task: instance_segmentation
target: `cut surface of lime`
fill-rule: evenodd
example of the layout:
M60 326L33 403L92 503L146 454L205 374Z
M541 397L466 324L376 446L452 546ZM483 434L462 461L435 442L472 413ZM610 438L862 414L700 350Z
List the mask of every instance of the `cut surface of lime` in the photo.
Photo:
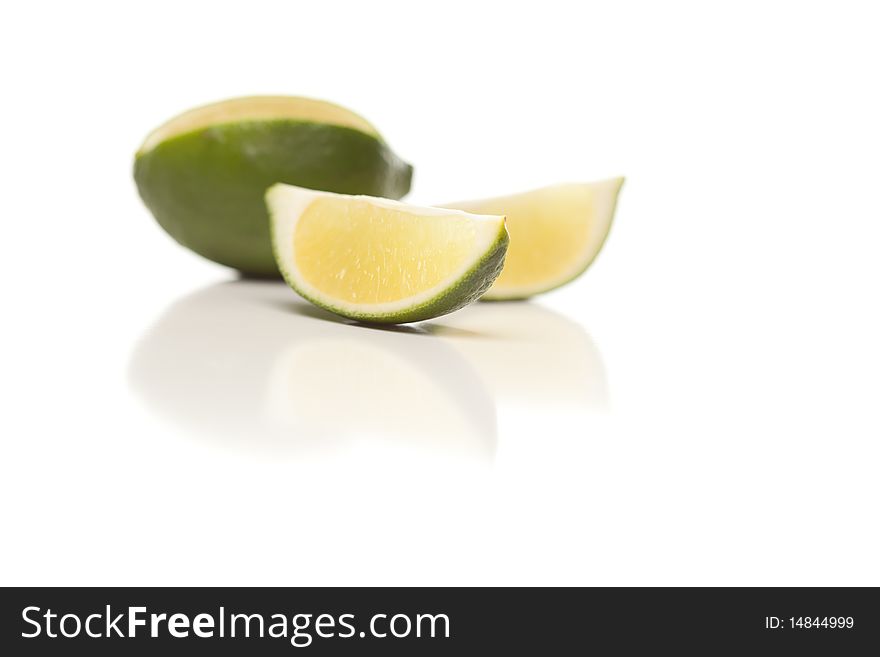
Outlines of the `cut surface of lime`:
M174 137L213 126L250 121L264 121L287 120L306 121L350 128L381 139L377 129L361 116L341 106L322 100L302 97L280 96L250 96L230 99L194 108L171 119L148 135L138 152L142 154L150 151L157 145Z
M492 287L482 298L489 300L523 299L558 287L575 279L587 269L602 248L610 229L623 178L615 178L592 183L562 184L513 195L482 200L447 204L443 206L477 213L506 215L511 241L503 271Z
M457 310L480 297L491 285L501 270L508 244L508 237L503 216L477 215L455 210L414 206L381 198L335 194L280 184L271 187L265 194L271 220L272 242L278 266L289 285L302 296L319 306L345 317L370 323L401 323L425 320Z
M413 168L394 153L371 124L357 114L335 104L307 98L274 96L229 99L182 113L153 131L146 139L135 157L134 175L140 195L161 226L178 242L207 258L255 276L275 276L279 275L272 252L268 219L263 197L268 186L280 182L329 191L399 198L409 191Z

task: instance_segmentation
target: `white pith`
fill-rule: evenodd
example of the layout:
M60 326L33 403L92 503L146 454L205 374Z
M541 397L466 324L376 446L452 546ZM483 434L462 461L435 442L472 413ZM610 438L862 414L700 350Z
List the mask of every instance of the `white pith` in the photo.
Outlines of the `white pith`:
M440 296L468 274L489 251L499 238L504 226L504 216L478 215L458 210L440 208L416 206L384 198L338 194L307 189L284 184L276 184L269 189L266 196L271 218L273 246L279 267L284 275L302 295L323 306L343 310L354 315L375 316L390 316L421 305ZM355 304L326 294L306 280L299 271L295 259L294 238L298 221L313 201L322 197L332 197L363 200L378 208L392 209L413 214L416 221L420 217L448 216L464 217L478 225L477 237L471 253L447 279L419 293L390 302Z
M343 107L324 101L300 97L276 96L253 96L226 100L198 107L176 116L165 123L148 135L138 152L142 154L147 153L160 143L178 135L216 125L246 121L254 121L280 119L307 120L356 129L381 139L375 128L363 118Z

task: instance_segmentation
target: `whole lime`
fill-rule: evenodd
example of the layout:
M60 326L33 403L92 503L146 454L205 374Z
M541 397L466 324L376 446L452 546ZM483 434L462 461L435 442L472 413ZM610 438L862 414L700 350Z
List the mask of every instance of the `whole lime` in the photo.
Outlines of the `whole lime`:
M358 115L333 103L298 97L266 96L231 99L185 112L152 131L135 156L134 176L141 198L163 228L178 242L206 258L256 276L279 276L279 272L273 256L267 210L263 201L266 188L279 182L320 190L400 199L410 190L412 167L394 153L372 125Z

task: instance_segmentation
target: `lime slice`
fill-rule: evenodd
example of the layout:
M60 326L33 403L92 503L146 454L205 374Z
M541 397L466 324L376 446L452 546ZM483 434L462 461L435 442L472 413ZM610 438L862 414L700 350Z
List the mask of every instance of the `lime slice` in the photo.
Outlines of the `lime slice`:
M345 108L323 101L296 97L272 96L231 99L185 112L150 133L136 155L134 175L142 199L164 229L180 243L203 256L257 277L279 275L272 253L267 216L263 198L266 188L279 181L322 190L399 198L409 191L413 168L394 154L370 122Z
M372 323L403 323L428 319L457 310L480 297L491 285L501 270L509 241L503 216L476 215L454 210L413 206L380 198L334 194L279 184L268 189L266 200L271 218L271 230L276 260L285 280L299 294L319 306L345 317Z
M453 203L446 206L476 213L506 215L508 227L512 240L503 271L483 299L490 300L523 299L558 287L575 279L587 269L601 249L609 232L623 178L615 178L594 183L557 185L515 195L476 201Z

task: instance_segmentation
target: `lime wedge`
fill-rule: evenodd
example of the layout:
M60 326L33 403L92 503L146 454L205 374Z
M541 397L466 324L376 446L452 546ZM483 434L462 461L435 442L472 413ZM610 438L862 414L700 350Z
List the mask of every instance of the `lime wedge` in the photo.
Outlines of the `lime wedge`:
M266 192L275 258L287 283L302 296L319 306L344 317L371 323L401 323L425 320L454 311L477 299L490 287L501 270L508 244L508 237L503 216L477 215L455 210L415 206L376 197L342 195L277 184Z
M561 286L580 276L591 264L601 249L609 232L623 178L614 178L598 182L583 184L562 184L519 194L477 201L453 203L444 206L477 213L506 215L508 228L512 240L503 271L483 299L490 300L523 299Z

